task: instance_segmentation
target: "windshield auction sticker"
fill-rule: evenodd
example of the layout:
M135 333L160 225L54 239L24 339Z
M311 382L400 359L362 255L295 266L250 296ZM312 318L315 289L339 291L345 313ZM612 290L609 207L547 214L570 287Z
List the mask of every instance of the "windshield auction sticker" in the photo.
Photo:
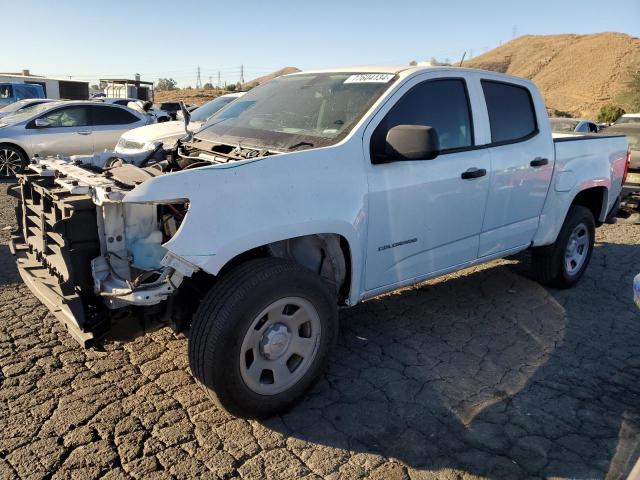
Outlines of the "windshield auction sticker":
M386 83L394 78L394 74L387 74L374 73L370 74L357 74L349 76L344 82L345 84L348 83Z

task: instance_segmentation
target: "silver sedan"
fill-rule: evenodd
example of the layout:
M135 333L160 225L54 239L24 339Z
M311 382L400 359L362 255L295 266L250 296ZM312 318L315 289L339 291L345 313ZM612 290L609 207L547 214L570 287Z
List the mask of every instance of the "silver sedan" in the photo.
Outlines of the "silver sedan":
M10 177L22 171L33 156L87 154L91 154L114 148L119 138L125 131L155 122L155 117L138 112L123 106L86 101L60 101L31 106L0 119L0 177Z

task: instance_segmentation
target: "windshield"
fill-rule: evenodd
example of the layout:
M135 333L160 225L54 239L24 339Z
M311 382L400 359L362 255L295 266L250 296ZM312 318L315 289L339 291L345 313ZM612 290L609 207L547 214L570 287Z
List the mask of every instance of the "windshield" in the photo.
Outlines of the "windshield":
M640 123L640 116L638 117L633 117L623 116L616 120L615 124L621 124L636 123Z
M210 117L222 108L231 102L237 99L239 97L223 96L218 97L195 110L191 115L191 121L198 122L206 122L208 119Z
M314 147L331 145L344 138L371 106L391 84L396 76L392 74L323 73L294 75L277 78L255 88L211 117L197 135L198 139L214 142L285 150L303 146Z
M558 133L569 133L574 132L579 122L573 120L563 119L555 119L551 118L550 121L551 127L553 132Z
M43 112L47 110L53 106L54 102L45 102L47 103L38 104L29 106L8 115L3 118L3 122L12 123L16 123L28 119L34 115Z

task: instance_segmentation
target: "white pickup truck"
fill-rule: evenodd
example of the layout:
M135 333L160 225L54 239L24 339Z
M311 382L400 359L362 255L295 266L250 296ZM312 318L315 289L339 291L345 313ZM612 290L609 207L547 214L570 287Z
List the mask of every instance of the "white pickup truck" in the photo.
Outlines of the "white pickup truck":
M530 249L540 282L561 288L570 287L582 277L592 253L595 228L614 215L629 159L625 136L572 136L553 140L542 97L531 81L490 72L450 67L371 67L297 73L266 82L218 112L188 142L180 142L167 158L142 168L117 162L103 173L60 158L37 158L12 192L19 198L18 222L12 244L23 280L84 345L166 324L188 330L190 364L194 375L217 403L237 416L264 417L287 408L300 397L322 370L338 329L338 308L466 267Z

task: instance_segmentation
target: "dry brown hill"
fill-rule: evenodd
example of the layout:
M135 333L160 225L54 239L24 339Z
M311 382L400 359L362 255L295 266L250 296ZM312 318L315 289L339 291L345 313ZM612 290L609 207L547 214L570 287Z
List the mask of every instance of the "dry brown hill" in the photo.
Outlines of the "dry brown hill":
M520 37L464 63L466 67L487 69L529 78L533 80L540 89L549 108L568 112L577 116L594 117L603 104L619 101L618 96L625 91L630 72L640 70L640 39L621 33L599 33L588 35L565 34L561 35L529 35Z
M168 91L155 91L155 103L174 101L183 101L189 104L194 104L201 105L220 95L228 92L216 90L196 89L179 89ZM243 89L247 89L282 75L301 71L295 67L284 67L272 73L255 79L243 84Z

